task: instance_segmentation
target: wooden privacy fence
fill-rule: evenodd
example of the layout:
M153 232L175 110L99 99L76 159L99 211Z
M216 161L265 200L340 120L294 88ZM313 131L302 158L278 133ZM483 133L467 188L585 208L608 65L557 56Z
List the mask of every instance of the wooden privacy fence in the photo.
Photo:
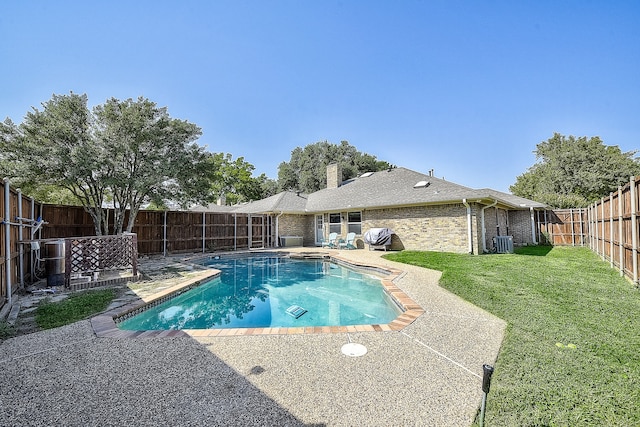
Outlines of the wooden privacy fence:
M638 217L639 195L638 180L633 176L629 183L589 206L581 209L569 209L541 212L542 218L539 217L540 231L552 245L560 245L587 246L599 255L604 260L608 261L613 268L617 268L621 274L630 278L634 283L638 284L639 273L638 269L639 243L638 234L639 230Z
M583 246L588 245L588 229L587 225L588 221L587 212L586 208L579 208L575 209L536 211L538 230L538 241L544 243L561 246Z
M275 229L272 216L266 215L235 213L172 211L158 211L142 210L137 215L132 232L137 235L138 253L143 255L158 254L235 250L245 250L255 248L273 247L275 243ZM81 207L53 205L42 205L42 215L48 224L43 227L43 238L59 238L91 236L95 234L92 218ZM113 226L113 211L109 209L108 216L111 229Z
M2 215L2 225L0 229L0 265L0 308L7 304L11 306L13 293L26 282L28 283L33 280L32 273L35 260L31 250L29 241L34 233L41 228L42 222L38 220L38 207L35 200L23 196L19 190L11 189L9 181L4 179L3 195L0 199L0 215Z
M229 213L166 211L139 211L133 228L135 248L113 236L96 237L94 225L90 216L82 207L41 204L11 188L9 182L4 180L4 197L0 197L0 214L2 218L0 233L0 308L11 307L13 294L19 289L38 280L36 267L44 265L39 261L46 261L49 268L45 249L59 241L64 241L65 255L64 281L67 285L71 274L87 270L87 263L90 270L129 267L135 271L137 254L142 255L234 250L275 247L275 228L273 218L269 215ZM110 230L113 230L113 210L107 210ZM99 254L109 256L92 257L87 254Z

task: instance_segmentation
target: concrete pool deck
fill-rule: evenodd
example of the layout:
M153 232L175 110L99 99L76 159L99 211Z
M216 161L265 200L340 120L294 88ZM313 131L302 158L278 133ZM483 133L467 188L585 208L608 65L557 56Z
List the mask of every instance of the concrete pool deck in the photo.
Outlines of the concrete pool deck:
M270 335L198 336L118 338L98 338L88 320L63 327L5 340L0 346L0 425L173 425L382 426L397 425L428 426L464 426L472 423L482 399L482 364L495 362L504 334L506 323L437 286L440 272L383 260L378 250L329 251L346 259L404 271L393 282L426 311L401 331ZM363 344L369 351L362 357L345 356L340 349L348 342ZM130 284L143 299L159 284L169 286L160 280ZM182 264L174 257L155 261L156 268L164 263ZM140 269L146 274L153 264L141 259ZM289 250L310 251L312 247ZM177 274L172 278L177 281L184 279Z

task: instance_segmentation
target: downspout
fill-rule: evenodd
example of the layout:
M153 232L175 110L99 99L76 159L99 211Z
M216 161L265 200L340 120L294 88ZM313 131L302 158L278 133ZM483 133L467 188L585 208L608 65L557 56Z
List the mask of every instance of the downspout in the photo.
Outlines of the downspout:
M532 240L534 245L536 245L538 244L536 238L536 231L535 222L534 209L533 207L530 207L531 228L532 236Z
M275 235L276 239L276 247L280 247L279 236L279 217L285 212L281 211L276 217L276 222L275 227L276 225L276 231Z
M466 197L465 199L462 200L463 205L466 207L467 212L467 216L468 238L468 253L473 255L472 227L471 212L471 208L467 201Z
M484 206L481 210L481 229L482 243L482 247L483 253L487 253L486 241L486 237L485 216L485 209L492 207L493 207L499 202L496 200L490 205ZM497 220L497 215L496 218Z

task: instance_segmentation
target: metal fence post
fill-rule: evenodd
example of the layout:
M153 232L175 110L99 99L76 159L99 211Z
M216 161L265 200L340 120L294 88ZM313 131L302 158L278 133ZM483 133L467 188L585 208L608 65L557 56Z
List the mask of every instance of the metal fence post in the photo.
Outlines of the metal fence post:
M22 193L20 189L17 189L18 209L18 214L19 232L18 236L19 252L18 266L19 276L19 286L22 290L24 287L24 248L22 243L23 241L23 232L24 232L22 208Z
M622 189L620 185L618 188L618 218L619 250L619 263L620 275L623 276L625 263L624 262L624 243L625 241L623 233L623 210Z
M6 299L10 308L12 304L12 287L11 264L11 244L10 237L11 233L10 226L10 184L8 178L4 178L4 199L5 207L4 205L5 236L5 240L4 244L5 250L5 267L6 289L7 294Z
M637 256L638 252L637 243L637 196L636 191L635 178L633 175L630 180L630 189L631 219L632 241L632 251L633 257L632 261L633 269L633 279L634 283L638 284L638 263Z
M611 191L609 198L609 228L610 240L609 244L610 254L610 267L613 268L614 266L614 235L613 212L613 194Z
M166 257L167 255L167 212L165 209L164 213L163 232L163 256Z

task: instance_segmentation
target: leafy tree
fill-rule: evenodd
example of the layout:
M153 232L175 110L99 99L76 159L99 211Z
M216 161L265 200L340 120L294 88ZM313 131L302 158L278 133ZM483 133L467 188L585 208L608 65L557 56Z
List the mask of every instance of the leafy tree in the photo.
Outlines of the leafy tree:
M211 174L204 150L193 142L202 133L198 127L185 121L170 118L165 108L159 108L152 102L144 99L120 101L113 98L90 111L87 106L87 96L71 93L67 95L53 95L52 99L44 103L42 110L34 109L26 115L24 120L18 127L8 119L0 126L0 147L2 154L0 165L4 174L15 179L17 185L44 188L48 186L64 188L72 194L92 217L97 235L108 234L108 229L104 206L107 200L112 199L116 209L115 233L123 232L125 209L131 210L126 230L131 231L138 211L143 203L152 201L159 204L168 199L183 203L210 200L208 190Z
M103 161L106 157L101 147L97 144L92 132L93 118L87 107L87 96L70 93L70 95L53 95L52 99L43 104L43 111L34 109L26 114L23 123L17 126L10 119L6 119L0 128L0 146L3 158L2 166L4 175L16 179L19 186L24 187L44 185L52 185L61 187L72 193L82 204L93 219L96 232L99 236L106 227L106 216L102 207L105 198L106 186L102 183L107 176Z
M264 186L269 179L263 174L256 178L251 175L255 168L253 165L245 161L243 157L238 157L234 161L231 154L216 153L208 155L208 162L214 175L211 185L211 192L218 196L224 195L228 204L234 204L242 202L257 200L266 197Z
M278 193L279 189L277 180L269 178L263 173L257 178L260 182L262 190L262 197L264 198L272 196Z
M166 108L158 108L155 103L143 98L134 101L130 99L123 101L111 98L105 104L94 107L96 141L105 149L108 156L104 161L108 172L104 182L112 194L115 211L115 229L117 233L122 232L127 208L130 211L126 231L132 230L137 213L144 203L153 201L160 206L167 199L184 205L191 201L210 201L208 189L213 174L206 161L207 155L204 149L193 143L201 134L200 128L186 121L170 118Z
M599 137L568 137L555 133L553 137L538 144L535 151L537 162L525 173L517 177L516 183L509 188L513 194L542 202L557 208L582 207L616 190L618 186L627 182L630 176L640 174L640 161L635 157L636 151L622 152L618 146L606 146Z
M326 184L326 166L332 163L338 163L342 168L343 179L351 179L365 172L383 170L390 167L389 163L377 160L375 156L360 152L346 141L342 141L339 145L324 141L308 145L303 148L297 147L291 153L291 158L289 162L283 162L279 165L278 174L278 184L281 190L294 189L309 193L325 188Z

